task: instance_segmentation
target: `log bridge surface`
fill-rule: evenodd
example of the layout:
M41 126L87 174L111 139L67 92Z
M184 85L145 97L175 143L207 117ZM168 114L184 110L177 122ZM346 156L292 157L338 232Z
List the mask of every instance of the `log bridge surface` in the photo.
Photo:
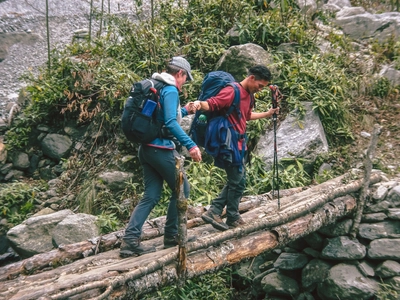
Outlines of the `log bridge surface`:
M354 214L357 207L357 201L354 195L359 194L365 180L356 178L352 172L315 186L281 191L280 206L278 210L278 201L269 194L244 197L240 209L243 219L247 222L245 226L221 232L204 223L200 217L205 208L197 207L197 213L188 214L187 227L187 234L197 236L197 240L180 247L163 249L163 226L165 221L163 217L148 221L143 230L143 243L156 246L156 252L137 257L119 258L119 246L123 231L107 234L88 241L63 246L49 252L40 254L0 268L0 299L134 299L157 288L182 280L182 272L179 272L179 254L185 252L184 277L188 278L215 271L280 247L350 214ZM369 185L382 181L382 174L373 171L369 178Z

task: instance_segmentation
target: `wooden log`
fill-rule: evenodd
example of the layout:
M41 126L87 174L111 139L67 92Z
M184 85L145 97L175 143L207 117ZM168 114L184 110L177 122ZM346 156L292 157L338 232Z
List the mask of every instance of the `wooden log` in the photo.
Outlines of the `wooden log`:
M176 193L178 197L177 203L178 215L178 228L179 240L178 261L178 265L177 269L178 275L178 286L183 286L186 279L186 273L187 253L186 249L187 237L187 222L186 215L188 203L184 193L184 157L183 156L176 158L176 185L177 189Z

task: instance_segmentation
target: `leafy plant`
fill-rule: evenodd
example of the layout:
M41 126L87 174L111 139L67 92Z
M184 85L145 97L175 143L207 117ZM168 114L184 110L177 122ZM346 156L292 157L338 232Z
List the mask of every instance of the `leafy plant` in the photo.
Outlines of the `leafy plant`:
M391 85L388 79L384 77L380 77L373 85L372 90L372 95L375 96L383 98L387 97L389 94L391 89Z
M13 151L25 149L29 143L29 136L31 132L31 127L29 126L24 126L21 124L25 123L21 121L20 126L16 126L11 128L6 133L6 143L7 149ZM21 120L20 116L18 119Z
M1 217L7 219L8 223L12 225L18 225L32 214L34 210L34 204L35 200L39 197L39 193L46 190L47 186L44 182L38 181L33 185L30 183L16 182L5 185L4 186L0 185L0 211Z
M199 164L191 161L187 168L187 175L191 186L191 190L190 195L189 204L194 205L198 204L207 205L211 204L212 199L214 199L220 192L226 181L225 172L221 169L215 166L211 163L203 163Z
M302 101L311 101L313 104L313 109L319 116L324 127L329 142L333 144L339 144L349 139L353 138L350 128L348 108L350 104L349 99L349 92L353 85L354 80L350 80L345 69L337 66L333 57L329 55L325 56L314 54L302 55L298 54L290 57L285 57L281 55L276 55L276 68L281 71L281 76L276 82L285 96L285 100L290 110L297 109L304 112L302 105Z
M99 227L102 234L106 234L112 232L113 232L119 229L124 225L121 221L114 213L106 212L102 212L99 216L98 214L97 224Z
M232 273L231 268L223 268L225 269L212 274L208 274L197 277L191 279L187 279L183 287L178 287L175 285L167 286L151 294L144 295L144 300L161 300L178 299L182 300L191 299L207 299L224 300L231 299L232 295L232 289L230 289L230 285Z

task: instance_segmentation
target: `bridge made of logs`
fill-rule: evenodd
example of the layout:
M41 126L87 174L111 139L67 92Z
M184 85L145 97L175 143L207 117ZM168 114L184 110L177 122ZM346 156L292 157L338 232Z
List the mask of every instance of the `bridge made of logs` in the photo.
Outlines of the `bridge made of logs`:
M91 240L64 246L46 253L40 254L0 268L0 299L134 299L165 285L180 283L189 278L218 270L226 266L235 264L282 246L349 215L355 216L359 200L359 196L369 185L382 181L383 175L378 172L362 173L349 173L321 184L305 188L297 188L280 191L280 204L268 194L244 197L240 206L241 215L247 223L245 226L221 232L204 223L199 216L206 210L202 207L191 208L185 216L189 219L185 223L181 247L163 249L162 235L166 218L162 217L148 221L143 228L143 244L156 246L157 252L137 257L119 258L119 247L123 231L114 232ZM197 241L185 243L185 235L197 235Z

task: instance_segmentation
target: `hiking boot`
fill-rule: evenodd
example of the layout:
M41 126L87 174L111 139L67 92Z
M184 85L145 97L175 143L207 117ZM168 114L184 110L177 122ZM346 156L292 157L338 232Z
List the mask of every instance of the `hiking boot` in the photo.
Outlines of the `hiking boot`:
M246 223L240 216L239 219L238 219L234 221L228 221L227 219L226 225L228 225L230 229L231 228L235 228L245 225Z
M143 246L141 243L140 239L130 239L126 240L122 240L120 248L120 256L123 257L136 256L156 251L156 248L153 246Z
M215 229L217 229L221 231L224 231L229 229L229 226L223 222L220 216L220 215L215 214L210 210L206 211L208 212L203 213L201 217L203 220L205 222L212 225Z
M170 236L165 236L164 234L164 248L170 248L179 245L179 237L178 235ZM188 237L187 238L187 242L192 242L196 240L197 239L196 236L190 236Z

